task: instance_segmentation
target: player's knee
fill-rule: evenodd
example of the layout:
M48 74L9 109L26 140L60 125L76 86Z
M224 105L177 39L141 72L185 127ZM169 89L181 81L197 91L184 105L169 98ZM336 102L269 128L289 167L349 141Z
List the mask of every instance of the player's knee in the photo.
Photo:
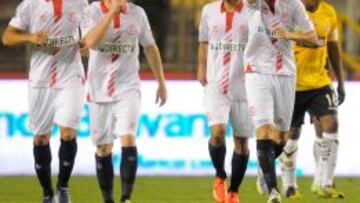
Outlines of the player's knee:
M264 125L260 127L256 130L257 139L260 140L265 140L272 139L272 127L273 129L272 125L266 124L268 125Z
M71 128L65 127L60 127L60 129L61 139L65 141L70 141L76 138L76 130Z
M224 143L225 142L226 132L226 127L223 125L216 125L218 126L213 126L211 129L211 143L216 145L220 145Z
M50 140L50 135L36 135L34 138L34 144L37 146L45 146L49 144Z
M135 138L135 136L131 135L124 135L126 136L122 136L121 139L121 146L124 147L131 147L136 145Z
M234 150L236 154L241 155L245 155L249 153L248 140L249 139L245 138L234 137Z
M338 129L338 121L337 116L331 115L333 116L327 116L323 118L321 118L321 122L322 126L324 132L329 133L337 133Z
M101 157L105 157L110 155L112 152L112 144L104 144L100 145L97 145L97 149L96 152L97 156Z

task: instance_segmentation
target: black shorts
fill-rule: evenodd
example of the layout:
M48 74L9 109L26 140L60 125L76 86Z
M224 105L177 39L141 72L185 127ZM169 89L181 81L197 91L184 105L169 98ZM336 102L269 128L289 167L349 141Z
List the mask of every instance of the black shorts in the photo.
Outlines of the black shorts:
M292 127L301 127L304 123L305 112L308 112L311 116L315 116L319 118L326 115L337 115L338 100L337 95L330 85L322 88L314 90L306 91L300 91L296 92L295 104L293 116L292 121Z

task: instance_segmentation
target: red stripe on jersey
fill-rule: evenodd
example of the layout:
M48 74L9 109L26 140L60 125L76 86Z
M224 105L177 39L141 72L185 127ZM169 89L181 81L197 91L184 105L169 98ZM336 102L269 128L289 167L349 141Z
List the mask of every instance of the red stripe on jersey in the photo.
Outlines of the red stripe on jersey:
M54 9L54 12L55 22L58 22L62 17L63 4L63 0L52 0L53 5Z
M276 57L276 72L279 72L283 67L283 55L280 53L278 53Z
M227 12L226 15L226 32L230 31L232 28L234 13L235 12Z
M120 56L119 54L112 54L111 57L112 63L116 61Z
M113 20L113 27L116 29L120 28L121 24L120 13L118 13L114 15ZM100 4L101 9L103 13L105 13L109 12L109 10L104 1L105 0L102 0ZM126 13L128 9L126 7L125 9L120 12Z
M245 73L253 73L253 69L251 65L249 64L246 66Z

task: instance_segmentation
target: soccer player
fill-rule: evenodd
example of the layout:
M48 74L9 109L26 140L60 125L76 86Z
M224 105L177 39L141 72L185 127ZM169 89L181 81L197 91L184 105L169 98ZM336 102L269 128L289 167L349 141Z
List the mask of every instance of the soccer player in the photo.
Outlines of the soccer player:
M297 198L299 194L297 190L296 177L296 156L298 147L297 144L301 131L301 126L303 125L305 113L310 111L315 117L315 124L319 125L320 134L317 138L314 144L314 152L316 164L316 171L314 180L312 190L322 197L333 198L343 198L344 194L336 190L333 182L338 150L338 128L337 107L344 101L345 95L340 49L338 42L337 17L334 9L330 4L320 0L302 0L306 8L311 19L314 23L316 32L319 38L318 46L308 46L304 44L298 43L295 48L295 56L298 68L297 90L296 95L295 106L289 139L284 149L284 154L282 162L284 189L286 196L292 198ZM328 59L338 81L337 93L333 88L331 79L328 74L327 63Z
M248 0L249 8L255 10L255 14L251 15L248 19L249 31L249 39L244 51L246 89L249 103L250 114L256 129L257 139L257 153L260 166L270 196L268 200L269 203L276 203L281 202L281 198L277 184L275 166L275 159L282 153L282 149L285 143L284 134L289 131L294 104L295 96L296 67L292 51L291 41L312 45L316 44L317 37L304 7L300 0ZM295 32L295 28L299 28L300 32Z
M49 141L51 136L51 130L54 124L60 125L61 143L59 150L59 171L56 196L58 202L62 203L66 203L70 202L68 184L72 171L77 150L76 131L79 123L85 97L84 82L84 72L79 49L79 31L81 13L87 5L87 0L75 0L71 1L55 0L51 1L45 0L24 0L18 7L16 11L16 15L12 18L3 36L3 44L9 46L14 46L26 44L30 44L32 49L29 79L29 127L34 135L34 146L33 150L35 162L35 168L37 176L43 190L43 203L50 203L55 201L53 188L51 178L51 154Z
M243 68L243 51L247 38L247 28L246 19L248 14L245 6L243 0L221 0L208 4L203 8L199 37L199 54L198 79L205 89L204 102L211 131L211 136L208 147L210 155L213 165L216 170L216 175L213 187L213 195L216 202L223 203L239 203L239 198L238 191L245 174L249 157L248 139L252 133L252 127L250 117L248 111L248 106L245 88L245 81ZM233 137L235 145L232 160L232 174L229 188L226 188L226 181L227 175L224 168L224 163L226 152L225 139L228 120L230 120L233 130Z
M114 172L112 158L112 146L115 139L120 137L122 149L120 170L122 189L121 202L130 202L137 170L137 148L135 142L138 118L140 113L141 99L139 72L139 43L144 47L146 56L159 85L156 97L156 102L160 102L161 106L165 104L167 97L167 92L160 54L154 40L147 17L143 9L125 0L103 0L92 3L86 10L82 26L86 47L90 48L89 68L88 77L89 95L92 138L97 147L96 154L96 169L98 181L102 194L104 202L109 203L114 202L113 195L113 184Z

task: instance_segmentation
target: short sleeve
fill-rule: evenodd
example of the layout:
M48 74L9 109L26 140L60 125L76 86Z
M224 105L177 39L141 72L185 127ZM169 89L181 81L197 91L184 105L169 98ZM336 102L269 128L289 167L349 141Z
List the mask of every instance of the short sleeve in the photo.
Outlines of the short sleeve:
M84 36L97 24L95 7L92 3L92 5L88 6L84 9L80 24L81 30Z
M296 27L298 27L301 32L309 32L314 31L314 26L307 13L304 4L299 0L293 0L295 11L294 15Z
M10 21L9 25L18 29L23 30L25 31L29 29L31 18L31 0L23 0L19 5L16 10L16 14L15 15Z
M140 30L139 39L139 43L144 47L146 47L155 44L155 40L154 39L149 21L147 16L145 12L142 8L140 8L141 22L142 22Z
M200 23L199 30L199 42L208 42L209 38L209 33L208 18L207 11L206 13L207 7L205 6L202 11Z
M338 41L339 37L337 25L337 15L335 10L330 5L330 11L331 11L329 16L330 20L330 31L328 37L328 41L330 41L334 42Z

